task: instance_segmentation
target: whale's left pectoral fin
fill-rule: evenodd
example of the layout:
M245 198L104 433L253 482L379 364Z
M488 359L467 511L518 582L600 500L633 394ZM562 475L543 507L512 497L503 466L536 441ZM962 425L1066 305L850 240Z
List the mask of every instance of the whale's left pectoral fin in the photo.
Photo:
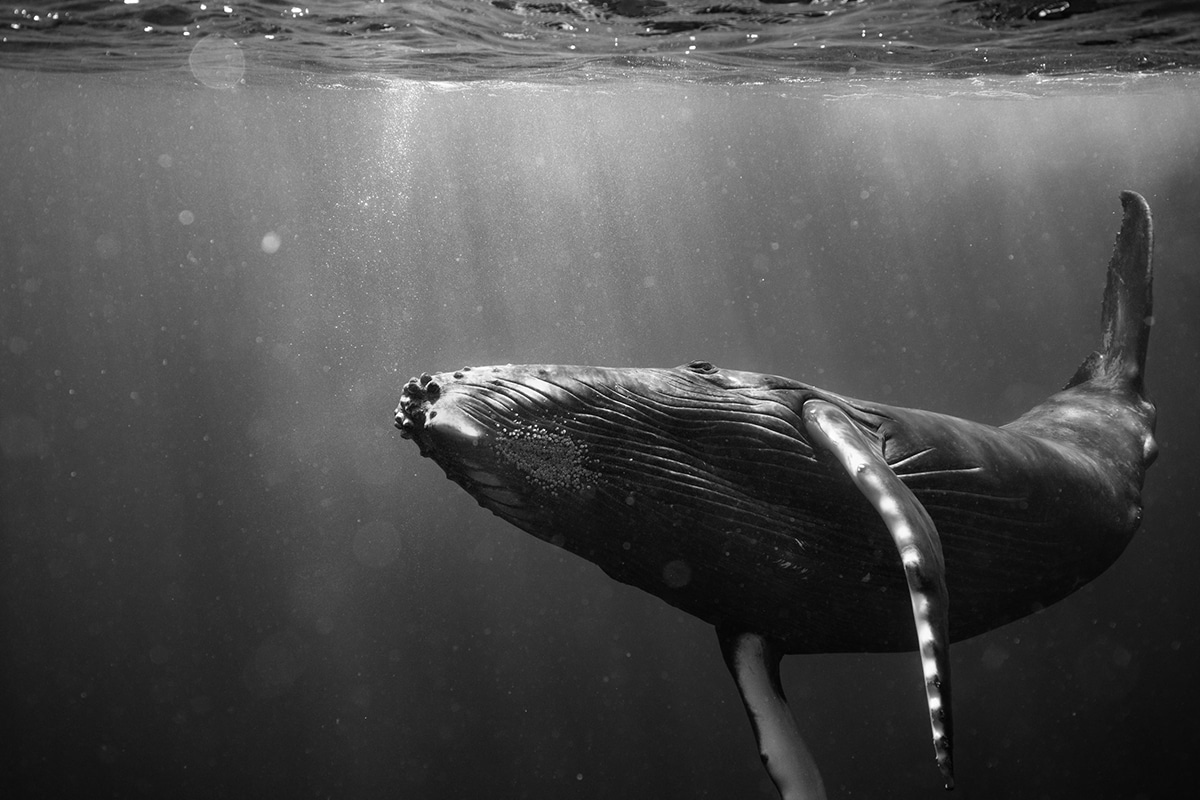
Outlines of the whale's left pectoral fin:
M947 789L953 788L951 687L949 655L948 602L943 555L936 527L925 509L912 492L896 475L860 428L842 409L825 400L810 400L804 404L802 416L811 442L833 456L883 520L898 550L909 589L924 677L937 765L945 777Z
M754 730L761 758L783 800L826 800L826 794L818 768L800 734L783 692L779 674L779 667L782 654L772 641L758 634L717 628L723 656L736 682Z

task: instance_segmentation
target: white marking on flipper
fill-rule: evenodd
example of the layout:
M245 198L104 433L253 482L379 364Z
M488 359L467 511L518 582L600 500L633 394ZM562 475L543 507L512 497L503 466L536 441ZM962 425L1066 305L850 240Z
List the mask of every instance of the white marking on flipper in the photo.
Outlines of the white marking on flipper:
M779 666L782 653L772 642L761 635L742 631L728 631L717 628L722 654L740 692L755 734L761 758L783 800L826 800L827 795L816 763L801 736L782 689L779 674Z
M923 671L936 759L949 789L953 787L951 690L949 657L948 604L944 562L939 537L933 521L912 492L896 475L854 422L838 407L826 401L810 400L802 406L806 430L814 446L825 450L835 457L860 491L876 510L888 529L898 550L908 584Z

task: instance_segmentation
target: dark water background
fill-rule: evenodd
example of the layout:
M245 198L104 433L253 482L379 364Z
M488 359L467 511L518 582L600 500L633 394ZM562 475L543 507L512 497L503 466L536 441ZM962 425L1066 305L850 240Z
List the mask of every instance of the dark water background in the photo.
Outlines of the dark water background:
M670 366L693 359L800 378L843 393L1002 423L1061 386L1099 339L1099 299L1124 187L1143 192L1157 214L1157 300L1147 385L1160 410L1160 459L1148 474L1144 528L1110 572L1051 610L954 647L958 798L1161 798L1192 782L1197 726L1200 429L1200 84L1189 70L894 79L853 77L710 84L706 67L666 79L655 69L585 81L407 81L360 66L355 80L264 66L244 44L246 69L223 90L201 82L182 54L171 69L69 70L59 49L0 72L0 465L2 797L771 798L741 705L708 627L483 513L390 425L401 384L418 371L508 361ZM917 657L910 654L787 658L784 683L833 797L945 797L931 755Z

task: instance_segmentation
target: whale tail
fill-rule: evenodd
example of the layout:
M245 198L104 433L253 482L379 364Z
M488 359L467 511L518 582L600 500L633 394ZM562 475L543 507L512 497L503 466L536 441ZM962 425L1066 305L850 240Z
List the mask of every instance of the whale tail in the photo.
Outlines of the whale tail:
M1123 220L1114 247L1107 274L1107 282L1102 304L1103 351L1092 354L1079 368L1067 388L1089 380L1097 379L1130 389L1140 395L1144 395L1144 370L1150 329L1153 323L1152 300L1152 252L1153 235L1150 211L1146 200L1137 193L1126 190L1121 193Z

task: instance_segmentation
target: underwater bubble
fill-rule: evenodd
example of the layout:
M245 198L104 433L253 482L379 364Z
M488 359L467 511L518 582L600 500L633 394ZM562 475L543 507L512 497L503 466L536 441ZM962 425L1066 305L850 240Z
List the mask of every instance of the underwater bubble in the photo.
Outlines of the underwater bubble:
M673 589L678 589L683 587L690 583L692 575L692 571L689 565L685 562L681 560L674 560L667 563L663 569L663 580L666 585Z
M209 88L220 89L233 89L242 79L245 72L245 57L235 42L218 34L207 36L196 43L189 57L189 67L195 78Z
M1001 668L1008 659L1010 654L1006 649L994 643L987 647L982 656L981 661L984 667L990 670L997 670Z
M96 253L102 260L109 260L118 256L121 251L121 245L120 241L115 234L109 233L105 233L98 236L94 244Z

